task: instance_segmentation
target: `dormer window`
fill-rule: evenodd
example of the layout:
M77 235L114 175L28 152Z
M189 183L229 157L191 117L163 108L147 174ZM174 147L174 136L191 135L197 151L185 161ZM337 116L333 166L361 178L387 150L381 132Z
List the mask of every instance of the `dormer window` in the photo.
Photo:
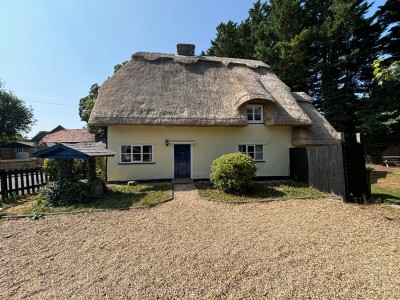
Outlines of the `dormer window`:
M263 123L263 106L261 105L247 105L247 115L248 123Z

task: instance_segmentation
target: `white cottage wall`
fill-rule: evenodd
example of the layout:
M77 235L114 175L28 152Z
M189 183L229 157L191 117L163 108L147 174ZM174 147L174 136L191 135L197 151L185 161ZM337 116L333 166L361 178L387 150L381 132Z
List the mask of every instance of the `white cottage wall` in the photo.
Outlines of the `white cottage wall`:
M175 142L191 142L192 169L191 178L196 179L209 178L211 164L214 159L224 154L236 152L239 144L264 144L264 162L256 162L257 176L289 176L289 150L291 146L292 126L266 126L262 124L252 124L244 127L192 127L158 126L113 125L108 127L108 148L118 154L108 160L108 181L146 180L157 179L169 179L174 177L174 169L173 155ZM143 163L121 164L121 145L132 145L139 144L153 145L154 163ZM170 142L166 147L166 140Z

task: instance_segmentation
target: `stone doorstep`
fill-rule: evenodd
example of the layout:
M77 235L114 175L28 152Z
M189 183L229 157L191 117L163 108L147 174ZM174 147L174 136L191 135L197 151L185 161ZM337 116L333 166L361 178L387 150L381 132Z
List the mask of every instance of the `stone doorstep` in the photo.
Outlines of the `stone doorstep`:
M189 178L176 178L172 180L172 183L175 184L189 184L194 182L193 179Z

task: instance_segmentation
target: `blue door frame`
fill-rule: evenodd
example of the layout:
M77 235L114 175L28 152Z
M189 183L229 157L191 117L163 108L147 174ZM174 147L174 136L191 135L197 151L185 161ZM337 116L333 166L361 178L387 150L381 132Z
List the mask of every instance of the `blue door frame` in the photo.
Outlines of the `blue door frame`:
M175 144L174 147L174 177L177 178L190 178L191 176L191 145L189 144Z

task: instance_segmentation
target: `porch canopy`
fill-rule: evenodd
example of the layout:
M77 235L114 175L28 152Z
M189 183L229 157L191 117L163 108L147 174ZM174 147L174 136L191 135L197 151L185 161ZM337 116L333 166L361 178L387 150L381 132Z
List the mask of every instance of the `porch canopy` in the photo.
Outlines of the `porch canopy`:
M56 145L34 152L33 155L34 157L43 158L50 158L55 159L59 158L74 159L85 159L97 157L110 157L115 155L116 153L108 149L96 146L91 145L77 144L56 144Z

